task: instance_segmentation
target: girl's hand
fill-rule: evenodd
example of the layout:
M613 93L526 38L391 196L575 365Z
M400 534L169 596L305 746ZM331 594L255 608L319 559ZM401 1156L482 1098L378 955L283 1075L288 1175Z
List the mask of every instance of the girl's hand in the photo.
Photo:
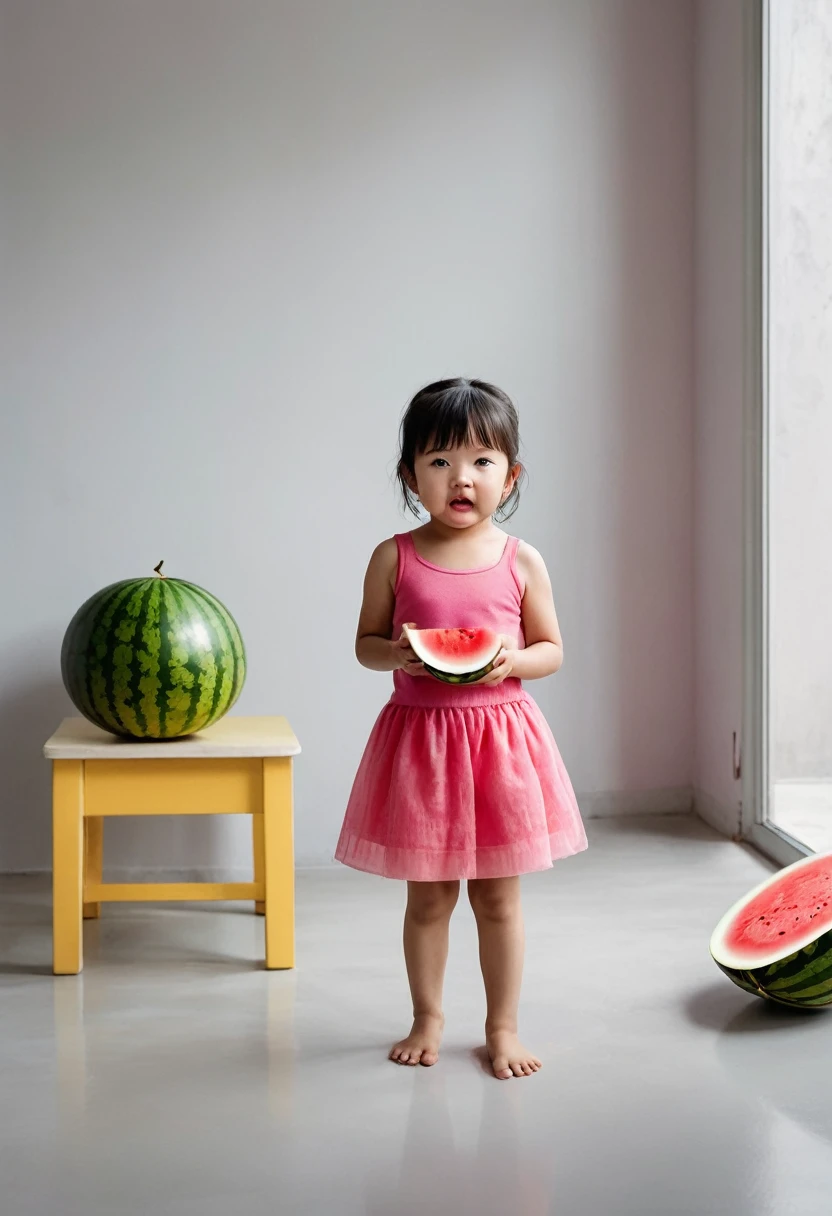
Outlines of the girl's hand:
M411 647L403 630L398 640L391 641L391 649L396 669L401 669L409 675L416 677L427 677L429 673L425 671L424 665L417 657ZM408 628L416 628L415 623L408 623Z
M501 640L503 644L503 648L499 653L490 672L476 683L476 685L489 686L497 686L503 683L512 673L518 652L513 640L506 635L501 635Z

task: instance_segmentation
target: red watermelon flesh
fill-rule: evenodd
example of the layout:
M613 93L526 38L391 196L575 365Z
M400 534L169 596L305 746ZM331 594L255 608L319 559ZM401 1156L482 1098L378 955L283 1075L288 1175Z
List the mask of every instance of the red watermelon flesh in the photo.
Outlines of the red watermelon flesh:
M754 967L782 957L811 943L832 928L832 855L814 855L783 869L761 884L731 908L721 920L712 937L712 952L716 960L735 967Z
M495 631L481 627L458 627L439 629L404 629L415 654L431 671L459 679L484 674L491 666L502 648L501 638Z

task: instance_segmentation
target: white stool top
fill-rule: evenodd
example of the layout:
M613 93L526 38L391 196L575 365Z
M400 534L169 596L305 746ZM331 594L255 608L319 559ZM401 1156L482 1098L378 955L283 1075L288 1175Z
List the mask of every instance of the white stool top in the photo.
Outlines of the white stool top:
M119 737L105 731L83 717L67 717L43 747L43 755L50 760L77 759L200 758L255 757L285 757L300 754L301 747L286 718L281 716L227 716L203 730L182 738L167 740L144 740Z

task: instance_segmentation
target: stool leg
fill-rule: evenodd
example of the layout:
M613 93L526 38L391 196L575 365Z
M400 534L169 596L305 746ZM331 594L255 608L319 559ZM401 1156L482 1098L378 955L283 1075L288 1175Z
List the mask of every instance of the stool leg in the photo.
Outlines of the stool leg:
M291 757L270 757L263 760L263 797L266 924L266 969L288 969L294 967L294 872L292 782Z
M78 974L82 968L83 832L83 760L55 760L53 766L53 974Z
M103 843L104 821L102 817L84 818L84 843L85 849L84 888L85 894L88 883L101 884L103 873ZM99 902L83 902L83 919L96 919L100 917L101 906Z
M265 866L264 854L265 850L264 821L264 815L255 813L252 817L253 841L254 880L258 884L264 882ZM255 910L257 914L264 915L266 908L265 901L255 901Z

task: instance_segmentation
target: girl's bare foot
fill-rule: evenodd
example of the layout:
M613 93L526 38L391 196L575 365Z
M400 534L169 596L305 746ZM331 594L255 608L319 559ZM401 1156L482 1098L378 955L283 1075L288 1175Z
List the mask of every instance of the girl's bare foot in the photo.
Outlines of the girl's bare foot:
M431 1066L437 1063L444 1024L444 1015L422 1015L415 1018L411 1032L407 1038L399 1042L392 1048L389 1057L392 1061L406 1065L417 1065Z
M499 1079L508 1079L512 1077L528 1076L542 1068L542 1062L525 1049L519 1041L516 1033L510 1031L498 1030L486 1034L486 1046L495 1076Z

